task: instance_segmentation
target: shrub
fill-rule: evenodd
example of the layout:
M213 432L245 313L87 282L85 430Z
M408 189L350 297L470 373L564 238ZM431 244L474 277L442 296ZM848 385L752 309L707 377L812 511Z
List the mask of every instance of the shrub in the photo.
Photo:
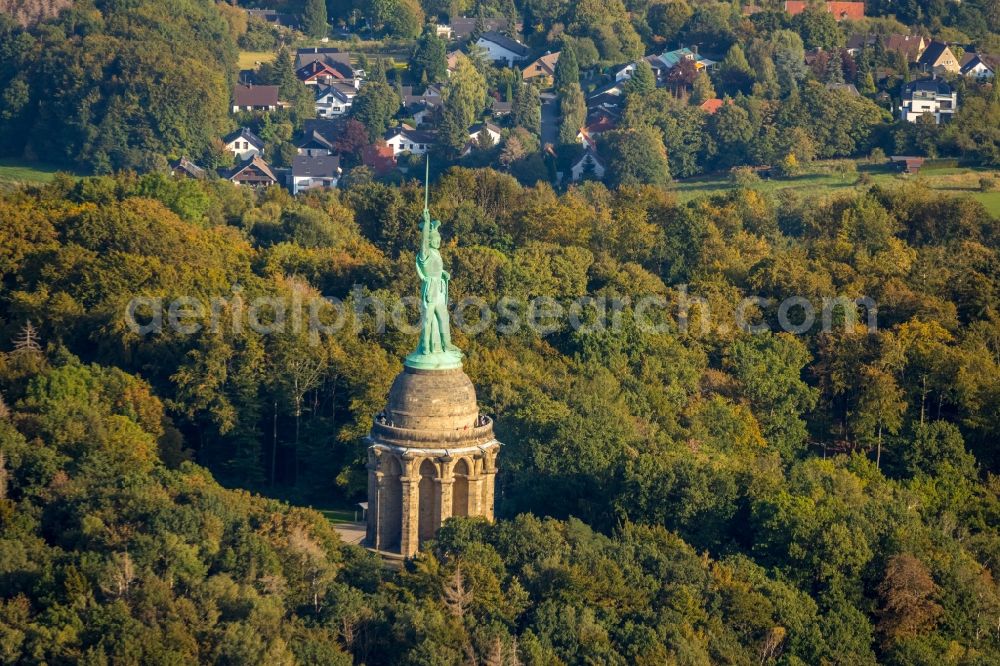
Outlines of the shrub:
M761 178L752 167L745 166L731 168L730 175L731 182L739 187L746 188L752 188L758 186L761 182Z

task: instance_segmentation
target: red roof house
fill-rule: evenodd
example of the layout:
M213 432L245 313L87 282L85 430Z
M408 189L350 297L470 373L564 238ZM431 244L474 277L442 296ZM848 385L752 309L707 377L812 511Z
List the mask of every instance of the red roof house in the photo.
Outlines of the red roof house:
M392 147L384 143L366 145L361 151L361 160L364 165L372 169L377 176L384 176L395 168L397 163Z
M721 99L717 98L710 98L699 105L699 108L710 115L716 113L720 109L721 109L725 102Z

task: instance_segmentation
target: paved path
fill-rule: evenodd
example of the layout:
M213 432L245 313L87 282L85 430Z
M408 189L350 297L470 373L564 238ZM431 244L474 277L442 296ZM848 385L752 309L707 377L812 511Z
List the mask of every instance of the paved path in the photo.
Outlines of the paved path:
M556 145L558 140L558 129L559 121L557 96L553 93L541 93L540 98L542 103L541 108L541 140L543 145L548 144Z
M337 523L333 525L334 529L346 544L355 545L360 544L366 534L366 523Z

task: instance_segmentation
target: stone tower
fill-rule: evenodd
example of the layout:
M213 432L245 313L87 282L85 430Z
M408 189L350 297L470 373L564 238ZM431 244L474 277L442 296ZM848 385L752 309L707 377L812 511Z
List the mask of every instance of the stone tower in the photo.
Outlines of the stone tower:
M368 504L367 545L374 549L410 557L418 551L420 543L433 537L443 521L452 516L482 516L492 521L494 514L494 484L499 443L494 437L492 421L479 413L473 384L461 368L434 370L405 367L395 380L390 390L387 407L376 419L368 440Z
M394 379L385 410L376 416L368 441L368 515L366 544L375 550L410 557L417 553L421 542L432 538L445 519L454 516L481 516L494 519L494 484L499 443L494 437L492 420L479 413L474 386L462 369L462 354L451 342L447 307L450 276L444 269L438 249L440 245L439 222L430 218L425 196L425 206L421 228L421 247L415 262L421 282L421 334L417 349L406 357L404 370Z

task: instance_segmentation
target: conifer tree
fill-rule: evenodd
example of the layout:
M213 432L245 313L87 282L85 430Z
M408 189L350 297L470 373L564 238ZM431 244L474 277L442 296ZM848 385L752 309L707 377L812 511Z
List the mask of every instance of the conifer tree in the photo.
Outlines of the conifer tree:
M824 79L827 84L840 84L844 83L843 68L843 63L840 51L836 50L831 53L826 65L824 73Z
M565 44L560 52L559 59L556 65L554 76L554 86L558 94L562 94L571 84L579 84L580 72L575 50L571 44Z
M699 105L708 100L716 97L716 93L709 77L706 71L702 70L698 74L695 79L692 87L691 104L695 105Z
M327 37L329 31L328 18L326 4L325 0L306 0L302 15L302 23L303 31L308 35L315 38Z

